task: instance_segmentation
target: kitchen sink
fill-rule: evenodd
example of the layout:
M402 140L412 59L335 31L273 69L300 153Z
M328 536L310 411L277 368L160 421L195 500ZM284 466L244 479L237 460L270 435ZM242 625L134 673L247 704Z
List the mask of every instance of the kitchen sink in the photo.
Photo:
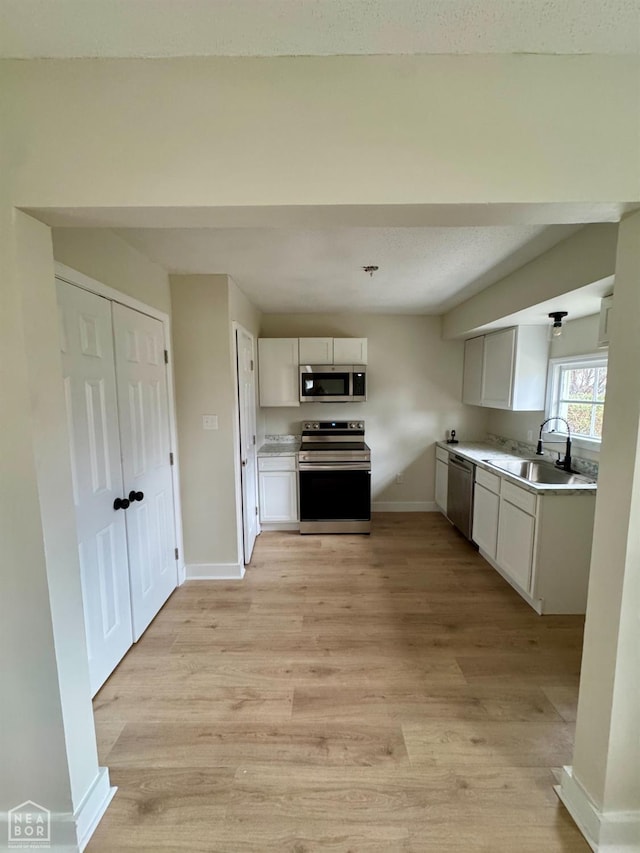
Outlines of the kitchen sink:
M549 485L581 485L597 483L594 479L583 475L567 472L549 462L541 461L537 459L507 460L497 459L488 459L483 460L494 467L533 483Z

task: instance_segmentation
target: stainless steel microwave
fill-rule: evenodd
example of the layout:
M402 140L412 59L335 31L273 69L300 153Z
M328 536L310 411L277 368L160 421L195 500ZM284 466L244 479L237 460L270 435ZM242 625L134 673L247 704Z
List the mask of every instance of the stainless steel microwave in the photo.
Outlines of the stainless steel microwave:
M365 402L367 398L366 365L299 365L299 389L301 402Z

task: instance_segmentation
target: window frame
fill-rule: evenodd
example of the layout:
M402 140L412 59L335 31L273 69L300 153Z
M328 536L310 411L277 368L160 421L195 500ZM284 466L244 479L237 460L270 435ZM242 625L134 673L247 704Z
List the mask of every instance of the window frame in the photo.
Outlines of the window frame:
M549 359L545 411L545 419L556 416L556 408L558 401L562 368L608 367L608 353L598 352L579 355L557 357ZM572 435L571 438L573 446L590 450L597 453L601 446L601 439ZM548 430L543 431L543 441L547 442L560 441L566 441L567 433L563 423L559 421L557 425L558 429Z

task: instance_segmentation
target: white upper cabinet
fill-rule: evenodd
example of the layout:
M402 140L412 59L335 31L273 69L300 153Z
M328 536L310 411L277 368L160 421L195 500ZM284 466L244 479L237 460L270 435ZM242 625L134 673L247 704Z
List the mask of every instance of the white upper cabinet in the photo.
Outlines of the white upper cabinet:
M299 363L307 365L334 364L334 339L330 337L314 337L312 338L299 338Z
M512 327L465 341L465 354L463 388L463 402L492 408L527 411L543 410L545 406L545 392L549 350L548 331L546 325Z
M334 363L340 365L340 364L367 365L367 338L335 338L333 342L333 355Z
M305 365L321 365L325 364L348 365L367 365L367 338L343 338L313 337L313 338L299 338L299 363Z
M259 383L260 405L264 407L285 407L299 406L298 375L298 338L261 338L258 342L259 364Z
M464 403L471 405L482 405L482 383L483 369L484 335L465 341L464 356L463 391L462 399Z
M610 325L611 313L613 306L613 295L609 295L601 300L601 305L598 335L598 346L603 347L608 346L610 341Z
M507 409L511 408L513 385L514 356L516 333L516 329L508 329L485 336L484 344L483 363L482 405L489 407Z

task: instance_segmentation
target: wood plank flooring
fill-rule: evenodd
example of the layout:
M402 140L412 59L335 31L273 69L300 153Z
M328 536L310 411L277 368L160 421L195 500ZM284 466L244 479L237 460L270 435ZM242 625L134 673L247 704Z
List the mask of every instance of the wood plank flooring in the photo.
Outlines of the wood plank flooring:
M582 617L539 617L438 514L376 514L372 536L302 536L285 533L264 533L258 540L251 565L243 582L191 582L177 590L137 645L129 653L94 700L101 764L108 765L118 793L87 848L88 853L147 851L205 851L209 853L310 853L316 851L343 853L588 853L588 846L553 793L554 769L571 762L583 626Z

